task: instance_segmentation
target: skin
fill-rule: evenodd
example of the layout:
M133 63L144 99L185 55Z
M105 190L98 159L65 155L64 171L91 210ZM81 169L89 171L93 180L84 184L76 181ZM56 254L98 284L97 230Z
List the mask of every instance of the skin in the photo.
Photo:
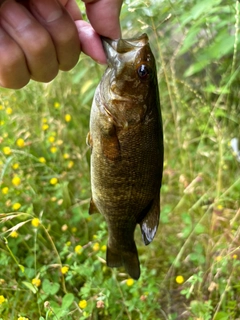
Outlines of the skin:
M106 63L106 58L104 53L99 35L111 38L119 38L121 34L120 29L119 16L122 3L122 0L85 0L86 10L90 23L82 20L82 16L75 0L6 0L0 2L0 86L7 88L18 89L24 87L31 79L42 82L48 82L54 79L60 70L67 71L73 68L76 64L79 58L81 51L88 55L99 63Z

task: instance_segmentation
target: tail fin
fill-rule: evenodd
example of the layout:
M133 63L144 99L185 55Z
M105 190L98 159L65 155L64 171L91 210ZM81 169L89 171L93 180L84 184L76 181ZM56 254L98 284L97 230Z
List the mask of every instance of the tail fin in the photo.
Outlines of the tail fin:
M140 276L140 266L139 262L137 249L135 244L135 242L133 247L132 245L131 251L126 251L114 250L108 246L107 251L107 265L110 267L117 267L124 266L124 267L126 271L133 279L138 280Z

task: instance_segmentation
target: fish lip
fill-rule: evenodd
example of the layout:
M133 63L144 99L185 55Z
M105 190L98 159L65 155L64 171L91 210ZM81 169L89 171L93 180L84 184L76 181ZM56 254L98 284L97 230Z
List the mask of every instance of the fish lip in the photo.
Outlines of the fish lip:
M149 43L148 35L145 33L136 38L122 39L123 38L115 39L110 39L105 37L101 37L104 50L108 58L114 58L119 53L125 53L143 47Z

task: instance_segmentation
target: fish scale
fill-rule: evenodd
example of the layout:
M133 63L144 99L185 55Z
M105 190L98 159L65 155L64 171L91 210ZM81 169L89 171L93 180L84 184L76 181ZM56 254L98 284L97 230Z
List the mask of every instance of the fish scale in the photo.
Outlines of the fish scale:
M96 91L91 110L90 123L90 131L88 137L88 143L91 148L91 180L92 196L89 210L90 214L99 212L105 217L108 229L107 264L110 268L123 266L132 278L138 279L140 275L140 265L137 250L134 239L134 232L137 224L140 224L143 240L146 245L152 241L156 233L159 221L160 207L160 193L163 165L163 136L159 97L156 73L155 60L150 48L147 35L144 34L134 39L124 39L112 40L104 38L103 44L108 60L108 66Z

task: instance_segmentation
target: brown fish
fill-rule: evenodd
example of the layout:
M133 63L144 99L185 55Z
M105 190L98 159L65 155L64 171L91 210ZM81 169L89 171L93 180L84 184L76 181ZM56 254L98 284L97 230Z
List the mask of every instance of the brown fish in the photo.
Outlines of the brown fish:
M137 250L134 239L134 232L136 224L140 224L143 240L146 246L153 240L158 227L160 210L160 193L163 165L163 140L162 125L155 60L150 48L147 35L143 34L139 38L112 40L104 38L103 44L108 60L108 66L96 91L91 111L90 124L90 132L88 136L88 143L91 148L91 177L92 197L88 213L100 212L105 217L108 227L109 236L107 250L107 266L112 267L124 266L129 275L134 279L138 279L140 275L140 268Z

